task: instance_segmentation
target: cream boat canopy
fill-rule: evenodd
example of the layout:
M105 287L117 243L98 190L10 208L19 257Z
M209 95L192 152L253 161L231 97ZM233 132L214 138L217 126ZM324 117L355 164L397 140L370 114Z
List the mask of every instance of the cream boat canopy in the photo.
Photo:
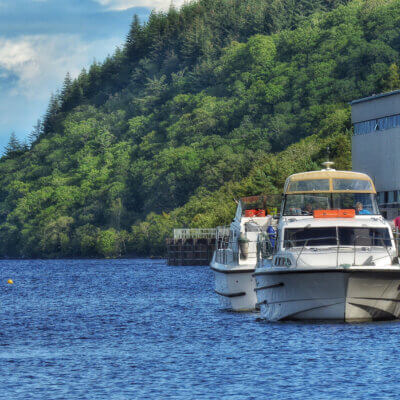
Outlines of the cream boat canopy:
M333 169L323 169L325 170L307 172L294 174L288 177L286 180L284 188L284 194L291 194L322 193L366 193L377 194L372 180L368 175L361 173L349 171L337 171Z

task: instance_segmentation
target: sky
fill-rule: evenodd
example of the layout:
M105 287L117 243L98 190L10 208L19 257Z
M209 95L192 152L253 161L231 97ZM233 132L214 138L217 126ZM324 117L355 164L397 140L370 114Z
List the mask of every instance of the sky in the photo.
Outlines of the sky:
M74 79L83 68L88 68L93 61L103 61L107 55L112 55L117 46L121 47L128 32L134 14L138 14L141 21L146 21L152 9L160 10L169 8L172 0L0 0L0 153L4 149L13 131L23 141L29 134L39 118L45 113L51 94L60 88L68 71ZM184 0L173 0L174 5L179 7Z

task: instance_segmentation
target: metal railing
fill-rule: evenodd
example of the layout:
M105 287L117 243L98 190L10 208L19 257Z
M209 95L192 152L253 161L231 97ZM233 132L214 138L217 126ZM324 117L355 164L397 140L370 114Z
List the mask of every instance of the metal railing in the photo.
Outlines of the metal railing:
M263 232L258 235L257 242L257 261L258 261L263 258L267 258L271 257L274 251L274 247L271 241L271 234L265 233L267 232ZM275 234L273 237L275 244L277 239Z
M230 249L218 249L216 250L215 261L219 263L227 265L235 263L236 265L239 261L239 252L235 252Z
M219 238L229 237L230 235L230 227L228 226L218 226L216 229L216 236L217 240Z
M337 236L323 237L305 239L289 240L284 240L284 248L295 249L301 247L293 245L299 242L303 244L296 258L296 268L303 252L310 242L315 241L325 241L332 240L336 242L336 244L323 244L324 248L319 249L318 254L326 253L327 247L331 250L336 251L336 266L339 266L339 255L345 253L340 251L340 249L353 249L353 266L357 265L356 260L357 251L359 248L372 247L381 247L385 249L388 257L393 261L393 260L388 247L392 248L392 244L390 238L373 237L361 235L356 235L352 243L346 244L340 244ZM263 237L259 242L258 246L259 246L261 250L259 254L263 258L271 257L273 255L274 251L268 237ZM264 256L262 249L263 243L270 242L265 246L270 249L272 250ZM360 239L367 239L373 243L366 245L357 243ZM371 260L371 264L378 260L386 257L386 255L383 257L376 257ZM380 241L381 246L376 245L375 241ZM390 245L388 246L386 242L390 242ZM287 246L288 242L291 246Z
M220 226L216 228L216 262L223 264L237 263L239 258L238 249L232 244L238 239L234 235L236 234L231 230L229 226Z
M257 255L257 249L258 241L249 241L248 244L255 243L256 250L244 252L241 250L240 245L235 249L230 247L224 248L220 248L216 249L216 261L220 263L226 264L235 263L239 263L239 259L244 261L247 260L256 259Z
M211 239L216 238L217 232L217 228L190 228L188 229L174 229L174 238L175 240L184 239Z

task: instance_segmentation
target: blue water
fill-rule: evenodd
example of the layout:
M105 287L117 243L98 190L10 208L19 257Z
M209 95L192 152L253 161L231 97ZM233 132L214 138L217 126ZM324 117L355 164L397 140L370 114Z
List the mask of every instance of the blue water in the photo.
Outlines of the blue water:
M162 261L139 260L81 261L0 261L1 312L0 333L0 399L11 399L382 399L399 398L400 323L338 324L272 323L260 322L255 313L235 313L221 311L212 290L213 276L207 267L169 267ZM6 285L9 278L14 279L14 285Z

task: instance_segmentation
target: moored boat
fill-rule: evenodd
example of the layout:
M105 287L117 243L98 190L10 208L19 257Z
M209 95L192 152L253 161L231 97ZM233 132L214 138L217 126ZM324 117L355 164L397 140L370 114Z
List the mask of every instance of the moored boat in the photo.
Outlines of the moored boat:
M210 266L214 273L215 279L215 292L218 296L219 302L222 308L237 311L255 311L257 300L255 289L255 279L253 275L255 270L257 259L257 238L260 233L269 231L271 238L274 234L272 214L276 212L277 196L256 196L243 198L239 201L235 216L230 226L217 228L217 247Z
M262 317L270 321L285 320L329 320L352 321L385 320L400 318L400 267L398 262L396 246L390 226L380 215L376 202L376 193L372 180L365 174L331 169L329 163L323 171L315 171L292 175L286 180L281 216L278 226L276 245L272 246L267 236L259 235L259 257L255 273L257 298Z

